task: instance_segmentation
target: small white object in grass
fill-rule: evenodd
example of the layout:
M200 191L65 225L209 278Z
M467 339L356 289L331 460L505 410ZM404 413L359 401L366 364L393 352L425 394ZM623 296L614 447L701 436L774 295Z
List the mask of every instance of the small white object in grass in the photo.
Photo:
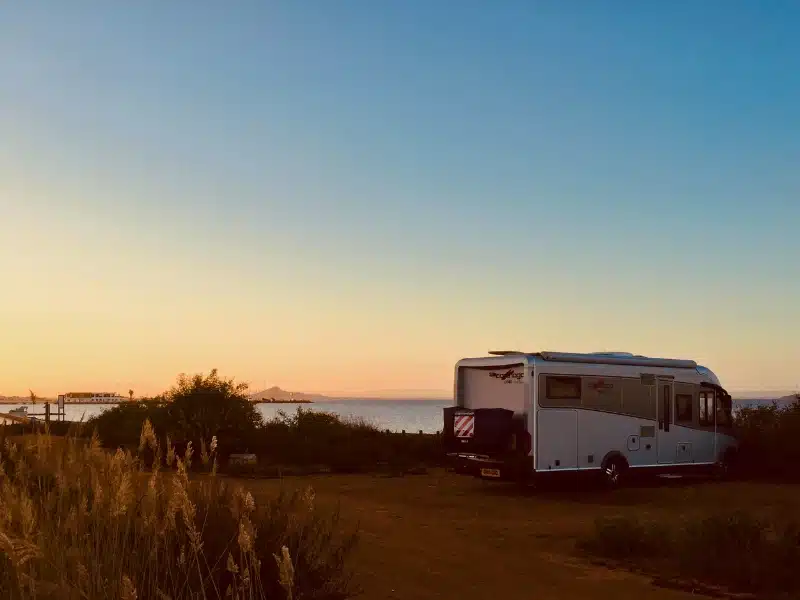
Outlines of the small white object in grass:
M231 454L229 457L229 464L257 464L257 458L255 454L249 453L247 454Z

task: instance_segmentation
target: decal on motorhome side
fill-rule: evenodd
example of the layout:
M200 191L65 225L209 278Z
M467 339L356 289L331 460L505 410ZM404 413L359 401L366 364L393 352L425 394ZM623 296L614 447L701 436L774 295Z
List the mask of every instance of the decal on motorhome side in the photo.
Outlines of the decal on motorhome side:
M509 383L521 382L525 372L517 372L512 368L507 371L503 372L490 372L490 377L494 378L499 379L505 383Z
M602 394L604 392L612 390L614 386L612 382L606 382L602 379L599 379L589 384L589 387L597 392Z

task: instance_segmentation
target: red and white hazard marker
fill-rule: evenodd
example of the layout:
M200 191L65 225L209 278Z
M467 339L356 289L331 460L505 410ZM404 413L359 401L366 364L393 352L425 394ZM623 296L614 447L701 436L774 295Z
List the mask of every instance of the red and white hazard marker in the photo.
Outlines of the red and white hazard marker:
M461 413L455 415L454 424L454 432L456 437L461 438L471 438L474 434L474 413Z

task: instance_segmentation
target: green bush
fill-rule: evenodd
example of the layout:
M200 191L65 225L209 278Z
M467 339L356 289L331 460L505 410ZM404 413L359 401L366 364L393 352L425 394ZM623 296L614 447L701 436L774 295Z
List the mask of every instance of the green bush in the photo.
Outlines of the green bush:
M647 568L653 558L659 558L672 575L727 588L734 591L767 593L800 591L800 576L797 572L797 566L800 562L800 530L796 524L781 525L760 520L745 512L737 511L688 521L670 531L661 523L647 523L626 517L597 520L593 534L581 542L581 548L592 554Z
M405 469L422 464L429 465L440 463L443 457L439 436L387 432L361 420L345 419L333 414L314 411L300 407L293 416L282 413L274 419L265 423L258 433L252 445L253 450L269 462L287 465L324 465L338 472L354 472L374 469L381 466Z
M165 393L166 424L173 439L184 443L192 440L196 445L202 440L209 440L215 436L222 451L241 451L262 424L262 416L247 395L247 384L242 383L236 384L234 380L221 378L215 369L207 376L197 374L191 377L180 375L176 385Z
M735 512L730 514L714 515L688 524L682 533L680 546L677 553L682 572L715 583L726 584L739 589L756 589L761 586L761 572L765 568L767 545L767 525L745 512Z
M738 412L734 421L734 429L738 442L735 467L739 475L750 478L770 478L774 479L800 481L800 438L800 399L787 407L781 408L776 405L742 409Z
M192 376L180 375L175 386L160 396L150 400L122 403L87 421L87 432L96 429L101 439L106 446L132 448L138 445L140 432L145 420L149 420L157 436L163 440L168 436L181 452L190 440L198 448L201 443L216 436L220 454L225 455L231 452L245 451L259 429L263 425L261 415L246 395L247 385L220 377L214 368L207 377L200 374Z
M587 550L596 555L622 560L651 558L669 554L672 540L667 529L654 523L644 523L637 519L628 517L607 517L599 519L595 522L595 532L593 537L584 541L582 545Z
M383 431L363 420L342 418L333 414L314 411L301 407L293 414L280 413L275 419L264 422L255 405L246 395L246 386L220 377L214 369L209 375L180 376L175 386L160 396L149 400L122 403L89 420L83 430L88 434L96 430L104 445L113 448L122 447L132 450L140 445L139 433L148 419L157 438L163 442L168 438L180 454L191 440L197 449L206 440L216 437L222 466L227 468L226 459L230 453L249 452L258 455L259 466L231 470L255 474L274 471L276 466L325 467L337 472L356 472L386 468L405 470L422 465L442 464L444 458L439 435L406 434Z
M97 431L103 444L110 448L122 447L133 448L138 446L140 433L146 420L150 421L154 429L160 434L170 429L170 424L167 420L166 404L162 398L121 403L89 419L85 424L84 431L90 434L93 430Z

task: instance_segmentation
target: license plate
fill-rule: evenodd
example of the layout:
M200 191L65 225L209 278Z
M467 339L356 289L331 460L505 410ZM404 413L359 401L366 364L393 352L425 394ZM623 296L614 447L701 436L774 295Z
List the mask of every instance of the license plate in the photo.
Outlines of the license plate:
M495 468L481 468L481 475L485 477L500 478L500 470Z

